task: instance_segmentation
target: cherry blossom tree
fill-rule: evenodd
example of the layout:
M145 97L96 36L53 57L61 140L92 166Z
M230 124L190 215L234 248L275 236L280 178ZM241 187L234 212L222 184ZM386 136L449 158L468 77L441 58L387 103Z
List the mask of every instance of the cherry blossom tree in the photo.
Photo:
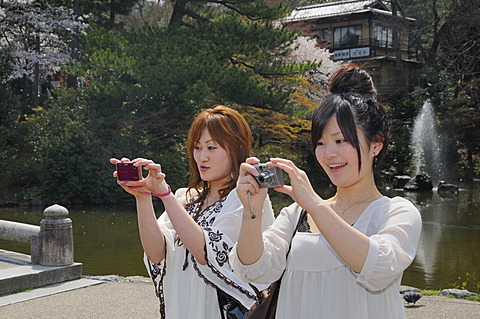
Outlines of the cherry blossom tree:
M310 82L318 89L325 90L328 83L328 79L333 72L337 69L340 63L336 62L331 59L332 53L327 49L320 46L315 38L304 36L299 36L292 45L294 50L288 59L292 62L302 63L313 62L319 63L319 66L313 70L309 71L307 75Z
M0 5L0 48L10 53L11 57L11 72L7 80L23 79L22 94L25 100L29 100L32 105L38 104L38 98L41 91L41 85L49 82L48 79L57 73L60 69L71 61L72 48L71 43L77 34L86 28L86 24L76 19L72 10L65 7L43 7L39 4L32 2L3 1Z

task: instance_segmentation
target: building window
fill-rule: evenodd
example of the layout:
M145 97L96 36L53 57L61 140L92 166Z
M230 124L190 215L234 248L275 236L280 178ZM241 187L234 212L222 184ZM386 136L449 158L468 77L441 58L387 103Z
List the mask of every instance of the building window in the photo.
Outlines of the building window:
M349 26L334 28L333 33L333 37L334 47L350 47L359 45L359 41L362 36L362 30L361 25L352 25L354 26Z
M320 30L319 37L325 42L332 42L331 33L331 29L327 28Z
M393 39L392 32L392 28L390 27L384 27L379 25L375 25L374 28L374 38L376 45L376 46L386 48L392 48Z

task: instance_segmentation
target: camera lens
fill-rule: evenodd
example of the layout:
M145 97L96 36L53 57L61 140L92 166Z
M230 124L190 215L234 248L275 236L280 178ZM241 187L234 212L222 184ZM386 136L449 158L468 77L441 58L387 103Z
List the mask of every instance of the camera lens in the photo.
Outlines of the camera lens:
M258 176L258 181L259 179L260 183L266 186L270 185L273 181L274 181L272 172L268 171L265 171Z

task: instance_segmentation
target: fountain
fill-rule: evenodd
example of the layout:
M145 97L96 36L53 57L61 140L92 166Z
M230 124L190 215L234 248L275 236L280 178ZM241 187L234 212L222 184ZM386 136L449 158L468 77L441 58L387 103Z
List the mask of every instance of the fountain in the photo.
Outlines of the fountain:
M411 139L411 144L414 152L413 157L415 168L415 177L423 172L428 174L434 183L438 183L440 181L443 174L444 166L444 161L443 154L438 137L437 122L432 103L428 100L426 100L423 105L421 111L415 120L414 123Z

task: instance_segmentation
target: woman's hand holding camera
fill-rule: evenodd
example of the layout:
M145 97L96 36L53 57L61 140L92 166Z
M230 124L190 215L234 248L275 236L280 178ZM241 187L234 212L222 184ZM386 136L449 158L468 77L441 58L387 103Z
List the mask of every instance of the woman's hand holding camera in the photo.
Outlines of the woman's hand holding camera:
M243 205L247 209L251 209L256 214L260 214L263 209L263 205L265 198L267 194L267 188L261 188L254 176L257 176L259 173L257 169L252 165L260 163L259 158L251 157L247 158L246 162L241 164L240 168L239 177L237 184L237 193Z
M123 158L119 160L115 158L111 158L109 162L115 165L119 162L123 163L132 162L134 168L138 168L140 177L138 180L124 180L118 179L117 182L124 190L137 198L141 198L143 196L151 196L147 193L158 194L167 194L171 191L165 180L165 175L161 170L161 165L155 163L151 160L141 158L137 158L131 161L127 158ZM143 179L142 173L142 168L148 171L147 177ZM113 177L120 177L118 170L113 173Z
M278 158L271 158L270 160L271 166L280 168L288 174L290 181L291 186L285 185L281 187L275 188L276 191L287 194L296 202L302 207L308 211L308 205L312 205L316 202L311 200L315 198L322 202L322 199L314 190L310 182L306 173L302 170L297 167L292 161L284 159Z

